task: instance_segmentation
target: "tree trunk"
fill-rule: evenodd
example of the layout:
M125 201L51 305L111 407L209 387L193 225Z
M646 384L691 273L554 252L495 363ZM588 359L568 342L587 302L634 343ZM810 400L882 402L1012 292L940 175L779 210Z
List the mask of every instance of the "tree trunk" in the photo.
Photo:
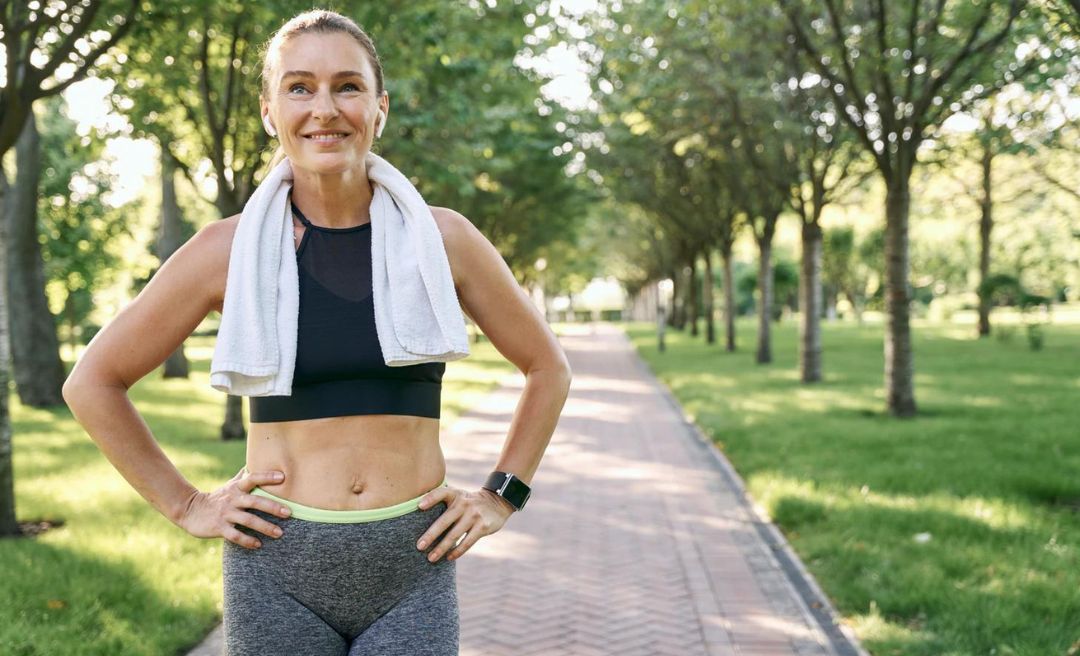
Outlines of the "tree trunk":
M917 413L913 387L913 356L910 326L910 309L911 293L909 281L909 226L910 192L909 171L896 171L894 179L887 185L886 206L885 265L885 301L886 315L884 349L885 365L884 374L888 411L896 417L912 417Z
M182 244L182 214L177 200L174 181L177 167L168 149L163 147L160 151L161 155L161 175L162 185L161 218L158 239L158 256L162 265ZM182 342L164 363L163 378L189 378L189 365L184 352L184 346Z
M687 287L687 292L688 296L687 305L689 309L690 333L690 337L697 337L699 333L698 328L698 318L700 313L696 261L696 255L692 255L689 259L689 283Z
M713 299L714 291L714 274L712 260L711 248L706 248L704 252L705 266L703 292L706 329L706 342L710 345L715 344L716 340L716 336L714 316L714 303Z
M980 338L989 336L991 332L990 318L992 297L988 290L984 287L989 277L990 271L990 258L991 234L993 225L992 212L992 164L993 154L991 144L985 144L983 152L982 162L983 184L983 196L981 200L980 235L979 276L978 334Z
M863 312L865 303L859 295L848 292L844 293L852 307L852 309L856 319L857 325L861 328L864 324Z
M820 381L822 376L821 321L822 296L821 275L823 236L821 228L816 219L811 222L802 224L802 254L800 284L801 325L800 343L801 351L800 365L802 382L807 383Z
M225 410L225 416L220 432L220 438L225 441L246 439L246 431L244 423L243 396L227 395ZM215 203L223 219L242 212L243 207L242 203L235 203L232 195L222 193L220 188Z
M723 286L726 350L733 353L736 349L735 316L735 303L733 279L732 243L721 244L721 255L723 271Z
M9 368L10 356L7 308L7 246L8 240L5 220L0 222L0 536L11 536L21 534L16 518L14 487L12 428L9 410ZM6 176L0 163L0 212L4 212L6 197L9 191Z
M757 364L764 364L772 362L771 351L771 331L770 318L773 299L773 273L771 261L771 238L759 240L759 268L758 281L759 285L758 332L758 344L756 358Z
M674 327L681 332L685 327L687 319L686 285L684 280L686 276L685 266L677 265L676 277L675 278L676 283L673 292L673 304L675 307L675 313Z
M679 294L681 287L679 283L681 267L675 266L671 274L672 285L671 306L668 311L668 326L674 329L681 329L678 318L681 307L681 301Z
M40 173L40 142L34 115L31 111L15 146L17 171L14 185L8 190L4 207L4 220L7 224L7 290L10 306L17 309L9 315L10 342L16 385L21 402L26 406L41 407L59 406L64 404L61 391L65 377L65 370L59 352L56 321L49 309L45 289L44 265L37 231L38 215L37 208Z

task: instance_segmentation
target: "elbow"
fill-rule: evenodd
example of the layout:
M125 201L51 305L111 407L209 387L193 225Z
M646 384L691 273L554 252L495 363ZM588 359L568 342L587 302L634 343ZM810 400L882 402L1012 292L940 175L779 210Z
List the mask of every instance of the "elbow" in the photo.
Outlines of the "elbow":
M93 382L85 380L85 377L77 374L73 371L67 378L63 384L61 390L61 394L63 399L69 408L73 410L86 395L88 390L97 385Z
M81 385L73 376L69 375L62 386L61 393L63 400L69 408L73 408L79 396Z
M573 373L568 360L567 359L564 354L558 370L562 381L565 387L567 395L568 395L570 387L572 381Z

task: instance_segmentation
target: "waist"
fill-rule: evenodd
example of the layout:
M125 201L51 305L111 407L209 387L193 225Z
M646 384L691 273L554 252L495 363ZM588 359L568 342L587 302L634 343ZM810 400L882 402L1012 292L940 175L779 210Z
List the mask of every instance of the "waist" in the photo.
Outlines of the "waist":
M274 495L309 506L330 510L360 510L390 506L416 497L440 485L446 476L445 460L439 442L439 423L437 419L394 415L359 415L274 423L251 424L247 447L246 468L250 471L283 471L286 479L280 484L259 486Z

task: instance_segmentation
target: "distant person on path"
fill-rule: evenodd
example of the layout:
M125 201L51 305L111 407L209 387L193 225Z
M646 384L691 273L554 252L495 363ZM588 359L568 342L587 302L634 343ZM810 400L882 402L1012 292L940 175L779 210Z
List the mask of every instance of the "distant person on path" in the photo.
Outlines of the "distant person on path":
M374 43L352 20L331 11L309 11L287 21L266 44L259 101L264 127L281 144L270 171L242 214L208 224L165 262L147 286L93 339L68 378L63 393L74 415L128 482L164 515L197 538L223 537L224 629L228 655L457 655L459 634L455 560L521 508L567 397L571 375L565 352L491 243L465 217L450 209L407 203L420 195L392 166L369 151L388 121L389 100ZM213 309L223 314L210 378L216 388L249 396L251 418L244 469L211 493L195 489L167 458L127 396L128 388L167 359ZM439 437L441 382L446 362L468 354L453 350L390 365L388 330L405 340L439 342L433 333L408 334L411 326L458 326L464 337L463 310L528 380L495 471L472 490L449 487ZM237 364L250 354L273 353L278 369L269 373ZM253 341L269 311L269 335L296 335L273 344ZM241 262L272 263L277 275L259 275ZM263 200L282 210L276 223L273 211L254 212ZM402 303L425 289L424 303ZM267 310L254 300L265 298L277 309ZM447 293L436 291L441 270ZM420 248L423 234L435 236Z

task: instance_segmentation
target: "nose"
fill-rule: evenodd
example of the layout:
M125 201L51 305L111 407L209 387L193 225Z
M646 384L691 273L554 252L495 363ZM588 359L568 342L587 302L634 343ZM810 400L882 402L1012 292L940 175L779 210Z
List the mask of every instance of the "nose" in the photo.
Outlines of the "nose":
M327 90L319 90L316 95L314 106L312 113L313 117L319 120L325 120L335 117L338 113L333 97L333 93Z

